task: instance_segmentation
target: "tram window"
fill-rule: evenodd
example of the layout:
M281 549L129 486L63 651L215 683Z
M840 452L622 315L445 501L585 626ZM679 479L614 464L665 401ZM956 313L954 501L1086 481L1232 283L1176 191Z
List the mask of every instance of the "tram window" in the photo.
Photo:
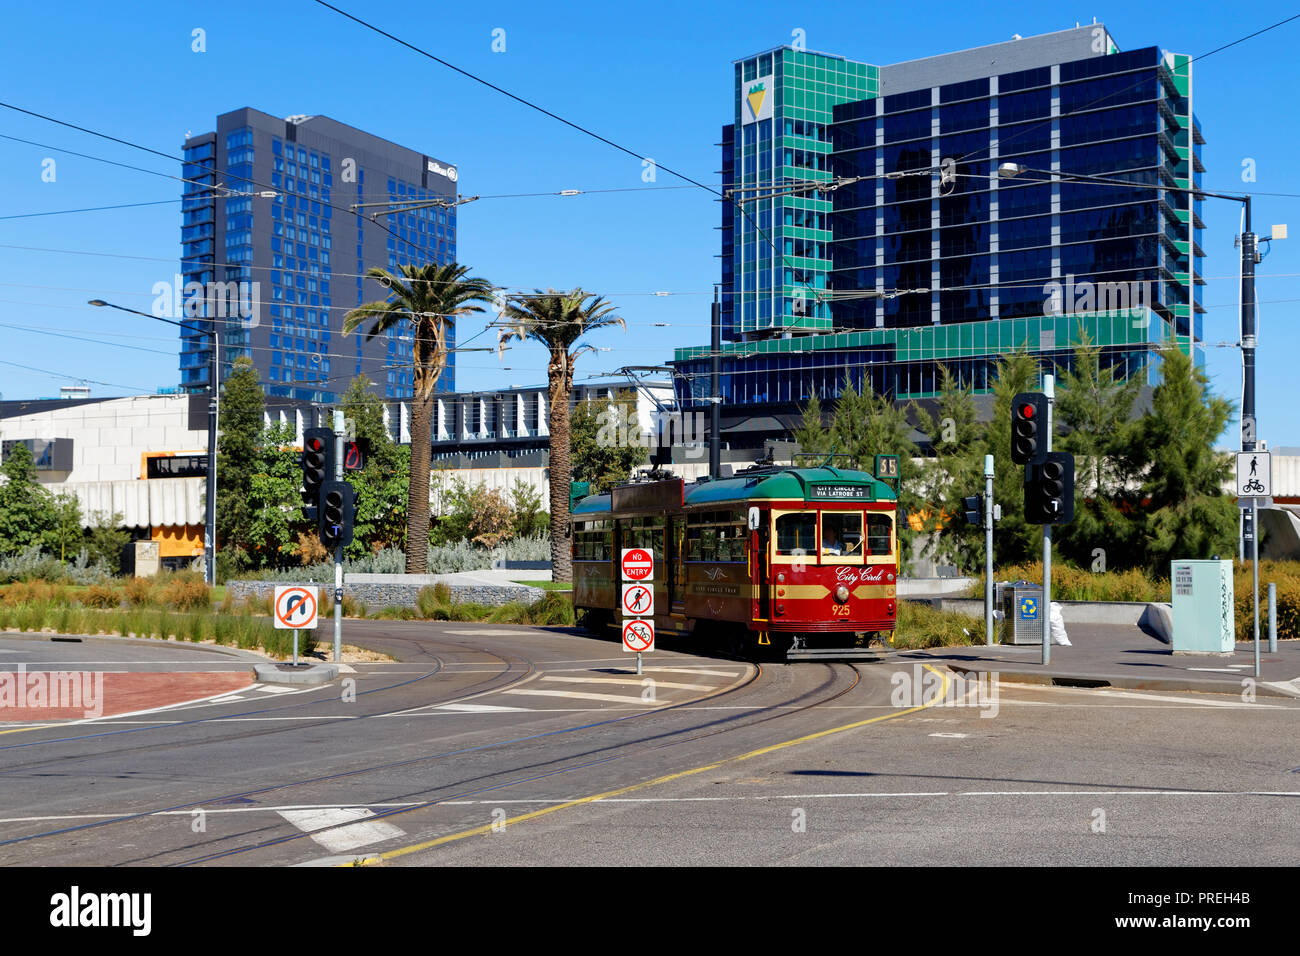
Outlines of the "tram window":
M822 512L822 555L828 557L860 557L862 553L862 515L858 512Z
M867 553L872 556L886 556L892 554L892 535L893 523L890 516L883 514L869 513L867 529Z
M776 518L776 554L781 555L792 555L798 552L802 554L816 551L816 514L812 512L795 512L781 515Z

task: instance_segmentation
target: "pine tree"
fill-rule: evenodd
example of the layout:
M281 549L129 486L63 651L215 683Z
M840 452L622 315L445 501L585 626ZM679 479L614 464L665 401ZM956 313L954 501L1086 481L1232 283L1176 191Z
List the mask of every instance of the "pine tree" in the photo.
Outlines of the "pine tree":
M1143 487L1147 500L1145 564L1152 574L1167 575L1171 559L1209 558L1215 554L1230 555L1235 549L1238 516L1235 501L1222 490L1231 477L1231 456L1215 452L1214 445L1235 409L1229 400L1211 395L1207 375L1175 344L1161 350L1161 384L1154 389L1151 410L1137 423L1135 447L1144 455Z
M920 453L911 437L912 427L908 420L906 409L898 407L886 396L877 396L867 383L859 394L846 374L830 429L829 442L838 457L830 459L833 466L873 471L877 454L896 455L899 459L899 506L909 518L922 512L927 503L921 493L922 474L914 459ZM899 565L905 567L911 560L915 535L908 522L900 522L898 529L900 545Z
M1055 539L1063 555L1077 564L1097 570L1129 567L1144 564L1143 512L1135 456L1138 424L1132 420L1133 408L1145 376L1138 374L1120 379L1112 367L1101 368L1101 351L1082 330L1074 355L1074 368L1063 372L1057 387L1055 410L1059 439L1056 446L1075 455L1075 507L1073 520L1056 531Z
M1014 396L1021 392L1038 390L1040 371L1038 363L1028 352L1022 350L1002 355L998 360L995 371L992 418L987 430L986 452L995 457L994 501L1002 507L1002 517L995 529L994 548L995 565L1013 564L1034 560L1041 556L1041 533L1038 526L1026 524L1024 520L1024 467L1013 464L1011 458L1011 407Z
M984 537L982 525L970 526L964 519L963 497L982 493L984 489L983 465L986 426L979 423L971 388L963 387L944 365L940 365L940 389L935 416L918 408L918 428L930 438L934 457L923 464L921 484L927 499L925 529L932 537L927 554L939 561L955 564L964 571L979 570L983 561Z
M250 534L253 518L250 502L253 478L259 466L258 451L263 429L264 396L257 371L248 358L242 356L234 361L232 372L222 387L220 407L220 432L217 443L217 480L216 522L218 542L237 566L246 561L252 545Z
M794 441L799 445L801 456L795 463L806 466L813 464L815 455L829 452L829 434L824 424L821 404L815 391L809 399L803 410L802 422L793 432Z

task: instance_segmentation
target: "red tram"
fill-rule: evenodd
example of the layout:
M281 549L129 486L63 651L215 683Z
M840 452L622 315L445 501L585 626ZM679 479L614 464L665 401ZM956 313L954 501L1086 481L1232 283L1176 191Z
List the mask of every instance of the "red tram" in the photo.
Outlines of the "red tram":
M621 549L644 548L653 554L656 633L718 640L736 651L788 647L786 658L875 655L866 649L873 638L885 644L896 624L898 559L897 494L887 479L897 476L897 458L880 455L875 474L833 468L752 468L728 478L687 483L680 479L632 483L577 501L571 512L575 609L585 612L589 626L603 631L620 619Z

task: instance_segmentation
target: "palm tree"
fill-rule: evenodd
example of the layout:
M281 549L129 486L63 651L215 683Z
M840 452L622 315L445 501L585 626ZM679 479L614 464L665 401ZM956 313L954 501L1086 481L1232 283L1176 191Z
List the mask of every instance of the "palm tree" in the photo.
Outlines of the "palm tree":
M509 325L499 334L499 349L512 339L533 340L548 349L549 442L550 528L553 581L568 582L572 577L571 556L565 540L569 517L571 469L569 416L575 361L582 352L595 349L590 344L569 351L585 333L616 324L626 329L624 320L613 314L616 308L599 296L575 288L567 293L551 289L544 293L539 290L506 306L502 316Z
M410 474L407 515L406 574L426 573L429 529L429 490L431 443L431 416L435 387L446 364L448 326L459 316L483 311L482 307L472 303L492 301L494 286L484 278L465 278L469 267L454 264L399 267L407 282L378 266L367 270L367 277L378 280L391 291L388 299L362 305L345 314L342 331L347 336L369 319L375 319L366 335L367 340L409 321L414 330Z

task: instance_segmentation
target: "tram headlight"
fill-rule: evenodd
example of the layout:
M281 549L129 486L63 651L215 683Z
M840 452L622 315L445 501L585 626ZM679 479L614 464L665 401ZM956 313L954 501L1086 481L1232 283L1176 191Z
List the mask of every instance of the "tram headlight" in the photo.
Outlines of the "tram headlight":
M886 609L887 613L891 617L895 615L895 606L894 602L889 602Z
M834 596L836 601L842 604L847 602L849 597L849 589L844 585L840 585L835 591Z

